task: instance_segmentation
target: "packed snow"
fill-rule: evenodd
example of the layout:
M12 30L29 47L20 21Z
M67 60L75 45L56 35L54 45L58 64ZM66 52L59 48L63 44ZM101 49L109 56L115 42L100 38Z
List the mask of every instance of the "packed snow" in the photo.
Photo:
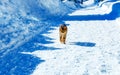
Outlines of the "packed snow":
M49 32L51 33L47 34L43 34L44 36L48 36L54 40L51 41L55 43L51 44L46 44L44 45L50 47L52 46L57 48L61 48L58 50L52 50L54 51L48 50L45 51L37 50L33 52L23 52L23 54L28 54L39 57L40 58L45 60L45 62L39 64L31 75L118 75L120 74L119 69L120 71L120 37L120 26L119 21L120 23L120 18L116 18L115 20L92 20L92 19L89 21L65 21L65 23L69 25L68 26L67 40L66 44L60 44L59 41L59 27L54 27L54 30L50 30ZM93 15L104 13L105 14L107 13L104 11L111 11L111 9L107 10L101 7L99 8L92 9L87 10L89 9L78 10L68 15L71 15L69 16L80 15L94 14ZM109 5L111 4L112 6L112 3L109 3Z
M52 40L56 43L52 44L46 46L54 46L58 48L62 48L60 50L52 51L36 51L29 54L39 57L45 60L47 60L43 63L38 65L32 75L49 75L47 74L54 75L87 75L85 74L92 75L118 75L120 74L119 69L120 71L120 61L118 57L119 57L120 41L119 43L120 38L118 38L120 35L120 30L118 29L119 27L116 23L115 21L90 21L89 24L87 22L83 21L77 21L73 22L65 22L71 25L69 26L68 27L69 31L68 34L67 41L66 45L62 45L59 43L58 42L59 39L57 39L59 35L58 34L58 29L51 31L52 33L45 36L54 37L55 40Z
M0 75L120 75L120 71L119 73L120 67L120 35L120 9L119 11L120 5L120 1L118 0L106 0L99 2L101 3L93 2L98 0L87 0L82 4L78 4L78 5L73 2L69 2L68 0L61 2L61 0L5 0L1 0L0 3L0 59ZM63 24L63 23L67 24L68 30L66 44L61 44L59 41L59 24Z

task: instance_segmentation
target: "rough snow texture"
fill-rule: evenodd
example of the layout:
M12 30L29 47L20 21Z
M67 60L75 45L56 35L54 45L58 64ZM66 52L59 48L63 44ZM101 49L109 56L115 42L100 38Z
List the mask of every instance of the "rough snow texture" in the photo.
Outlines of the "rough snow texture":
M47 44L44 46L53 46L62 49L50 51L52 50L42 51L38 50L31 53L29 52L23 52L26 54L30 54L38 57L45 60L45 62L38 65L34 71L32 75L118 75L120 74L119 70L120 70L120 31L120 25L119 23L120 19L118 18L115 20L107 20L81 21L66 21L65 23L69 24L68 28L67 41L65 45L59 43L59 36L58 27L53 27L56 29L49 31L52 33L48 34L43 34L44 36L48 36L54 40L51 40L55 43L51 44ZM80 10L75 12L84 12L86 15L89 11L91 13L95 10ZM72 15L76 15L81 13L74 13L76 14L70 14ZM100 9L99 7L98 11Z
M23 44L23 42L25 42L29 39L35 35L32 34L36 34L42 31L48 26L50 26L49 22L48 24L47 22L48 20L52 20L51 17L51 16L57 19L56 17L60 18L61 15L61 17L69 12L69 8L68 10L67 7L63 6L61 2L59 0L55 0L53 3L53 0L47 0L49 1L43 0L18 0L4 0L0 1L0 36L0 50L7 49L5 48L10 48L14 46L18 47L19 44ZM41 20L45 19L47 20L46 22L42 22ZM53 9L57 9L55 10L53 12Z
M89 24L86 22L82 21L82 22L77 21L75 22L65 22L70 24L70 26L68 26L69 31L68 32L67 41L66 45L62 45L59 43L58 42L59 38L58 31L57 27L56 30L50 32L52 32L52 33L45 36L53 37L56 40L53 40L54 44L46 45L49 46L54 46L62 49L54 51L39 51L39 50L32 53L32 54L45 60L47 60L43 63L38 65L36 69L33 73L32 75L49 75L47 74L54 75L94 75L118 75L120 74L119 69L120 71L120 58L119 60L120 54L120 41L119 43L120 37L119 39L120 35L119 25L115 24L117 22L113 21L90 21Z
M120 14L115 15L118 12L112 12L113 16L109 15L106 14L108 14L112 11L112 7L110 7L114 2L112 4L108 2L108 3L101 4L101 6L92 7L76 11L69 15L67 16L79 17L81 14L82 19L83 18L83 20L78 19L73 21L71 17L71 21L66 21L62 19L65 23L69 24L68 27L67 41L65 45L59 43L59 34L57 25L52 25L54 24L49 20L53 19L55 23L59 24L55 17L60 17L66 14L69 12L67 7L60 3L59 0L4 0L0 0L0 54L0 75L28 75L32 73L32 75L118 75L120 74L119 70L120 70L120 37L120 23L119 25L120 19ZM106 17L107 16L109 20L104 19L97 19L96 16L99 18L101 14ZM114 10L119 12L119 7L114 9ZM46 29L47 28L51 31L47 32L46 32L45 28ZM86 6L92 3L86 2ZM91 17L87 21L86 19L87 17ZM119 6L120 4L119 2L116 6L115 7ZM41 19L46 19L45 21L41 21ZM91 15L94 15L94 18L92 18ZM49 43L49 42L53 42L54 43ZM53 26L53 28L49 28L52 27ZM52 10L55 9L57 10ZM50 18L52 19L47 19ZM42 33L44 32L45 34Z

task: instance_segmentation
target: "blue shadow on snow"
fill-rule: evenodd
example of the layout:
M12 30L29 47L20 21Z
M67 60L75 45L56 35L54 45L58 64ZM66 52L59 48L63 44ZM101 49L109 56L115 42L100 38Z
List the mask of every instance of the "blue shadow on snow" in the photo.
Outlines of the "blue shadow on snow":
M120 3L117 3L112 6L112 10L109 14L99 15L84 15L70 16L66 16L62 18L64 21L83 21L96 20L114 20L119 17L120 17L120 8L119 10L120 6ZM89 12L88 11L88 13L89 13Z
M0 58L0 75L28 75L33 72L33 71L39 63L41 63L45 61L46 60L37 59L39 58L30 55L18 53L14 51L11 51L11 53L10 51L8 55L7 53L4 57Z
M49 34L50 33L46 31L52 30L49 27L43 31L37 35L32 38L28 41L23 44L17 48L12 50L7 53L5 52L9 50L10 50L9 48L5 50L4 51L4 52L0 51L0 75L28 75L32 73L38 64L43 63L41 62L45 62L45 60L40 59L34 56L32 56L27 54L23 54L20 52L32 52L38 50L58 50L59 48L43 46L44 44L51 44L55 42L52 42L53 39L42 35L40 34L47 33ZM76 20L80 21L85 20L87 21L92 20L113 20L117 18L118 17L120 17L120 12L119 7L120 9L120 3L117 3L113 5L112 10L109 14L101 15L88 15L80 16L82 15L78 16L66 16L61 19L63 20L59 20L59 23L63 23L65 21L78 21ZM96 43L86 42L72 42L73 45L75 45L87 47L93 47L97 44ZM51 26L56 27L54 26L58 27L60 25L58 24L54 25ZM39 45L39 43L43 44L43 45Z
M87 47L93 47L97 44L96 43L86 42L73 42L70 44L75 45Z
M0 50L0 75L30 75L35 69L37 65L43 62L45 62L45 60L43 60L37 57L27 54L22 54L22 52L33 52L39 50L58 50L59 48L44 46L44 44L51 44L55 42L52 42L53 39L43 35L41 34L47 33L45 34L49 34L51 33L47 31L52 30L53 30L53 28L47 27L47 28L27 41L18 47L13 49L14 48L9 48L2 50ZM13 46L15 46L14 44Z

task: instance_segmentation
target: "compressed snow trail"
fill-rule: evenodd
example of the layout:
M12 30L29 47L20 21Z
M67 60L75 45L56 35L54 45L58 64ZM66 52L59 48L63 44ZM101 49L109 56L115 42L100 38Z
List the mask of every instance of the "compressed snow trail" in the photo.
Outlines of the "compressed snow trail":
M54 27L55 30L51 30L49 34L43 34L43 35L54 39L51 41L55 43L49 44L45 44L45 46L50 47L60 48L62 49L56 50L46 50L40 51L42 50L36 50L36 51L31 53L27 52L22 52L25 53L30 54L38 57L46 61L44 62L39 64L36 68L32 74L33 75L119 75L120 73L120 31L120 23L119 25L120 19L115 19L117 20L104 20L78 21L67 21L64 23L71 24L68 27L67 41L65 45L59 43L59 29L58 27ZM80 14L86 13L94 11L95 10L79 10ZM78 13L75 14L78 15Z
M119 69L120 71L120 37L120 29L119 31L120 25L116 25L116 21L88 21L90 22L84 21L69 21L65 22L71 25L68 26L67 43L64 45L59 43L59 35L58 28L54 28L56 29L54 30L49 31L52 33L43 35L48 36L54 39L55 40L51 40L55 43L51 44L46 44L45 46L51 46L59 48L62 48L59 50L52 50L54 51L49 50L45 51L41 51L39 50L29 54L39 57L45 60L45 62L38 65L32 75L118 75L120 74ZM87 44L94 44L95 42L95 45L93 46ZM77 43L81 43L81 44L77 44ZM85 45L81 45L82 43Z
M45 62L38 65L36 69L33 73L32 75L118 75L120 74L119 69L120 71L120 37L120 29L119 31L120 26L116 24L116 21L88 21L90 22L84 21L67 21L69 22L65 22L70 24L68 27L68 33L66 46L59 43L58 27L56 30L50 30L51 34L45 34L45 36L48 36L54 39L53 42L55 43L46 45L47 46L61 48L60 50L52 51L36 51L32 53L30 54L32 54L45 60L46 60ZM90 46L87 44L94 44L95 42L95 46ZM81 43L81 44L77 44L77 43ZM82 43L85 45L81 45Z

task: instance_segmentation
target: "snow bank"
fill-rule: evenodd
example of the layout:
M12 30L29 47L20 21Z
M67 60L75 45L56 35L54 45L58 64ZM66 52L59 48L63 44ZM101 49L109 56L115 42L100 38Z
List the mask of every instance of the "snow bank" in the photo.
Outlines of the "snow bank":
M99 15L110 14L108 13L112 12L113 9L116 9L112 7L115 5L115 4L120 2L120 1L110 2L108 2L104 1L106 2L101 2L98 6L94 6L96 5L89 7L91 6L89 6L84 9L79 9L82 11L78 11L80 10L74 12L71 14L68 15ZM119 10L117 7L116 10ZM83 11L86 10L88 11ZM94 11L93 12L93 10L94 10Z
M40 19L42 19L51 18L52 20L51 16L52 17L60 18L58 17L65 15L69 12L69 9L63 5L63 3L59 0L46 0L48 1L44 0L23 0L25 1L21 0L21 3L19 3L20 8L21 7L25 6L24 7L23 9L25 9L23 10ZM21 4L25 4L22 6L21 5Z
M1 0L0 3L0 35L1 33L0 40L0 50L7 48L14 47L15 47L19 44L21 44L26 41L32 37L36 34L41 32L42 31L47 27L51 25L48 21L47 23L48 20L53 20L51 19L57 20L57 18L59 18L65 15L69 12L69 9L63 5L62 4L60 1L60 0L29 0ZM47 20L45 22L41 21L43 20Z

